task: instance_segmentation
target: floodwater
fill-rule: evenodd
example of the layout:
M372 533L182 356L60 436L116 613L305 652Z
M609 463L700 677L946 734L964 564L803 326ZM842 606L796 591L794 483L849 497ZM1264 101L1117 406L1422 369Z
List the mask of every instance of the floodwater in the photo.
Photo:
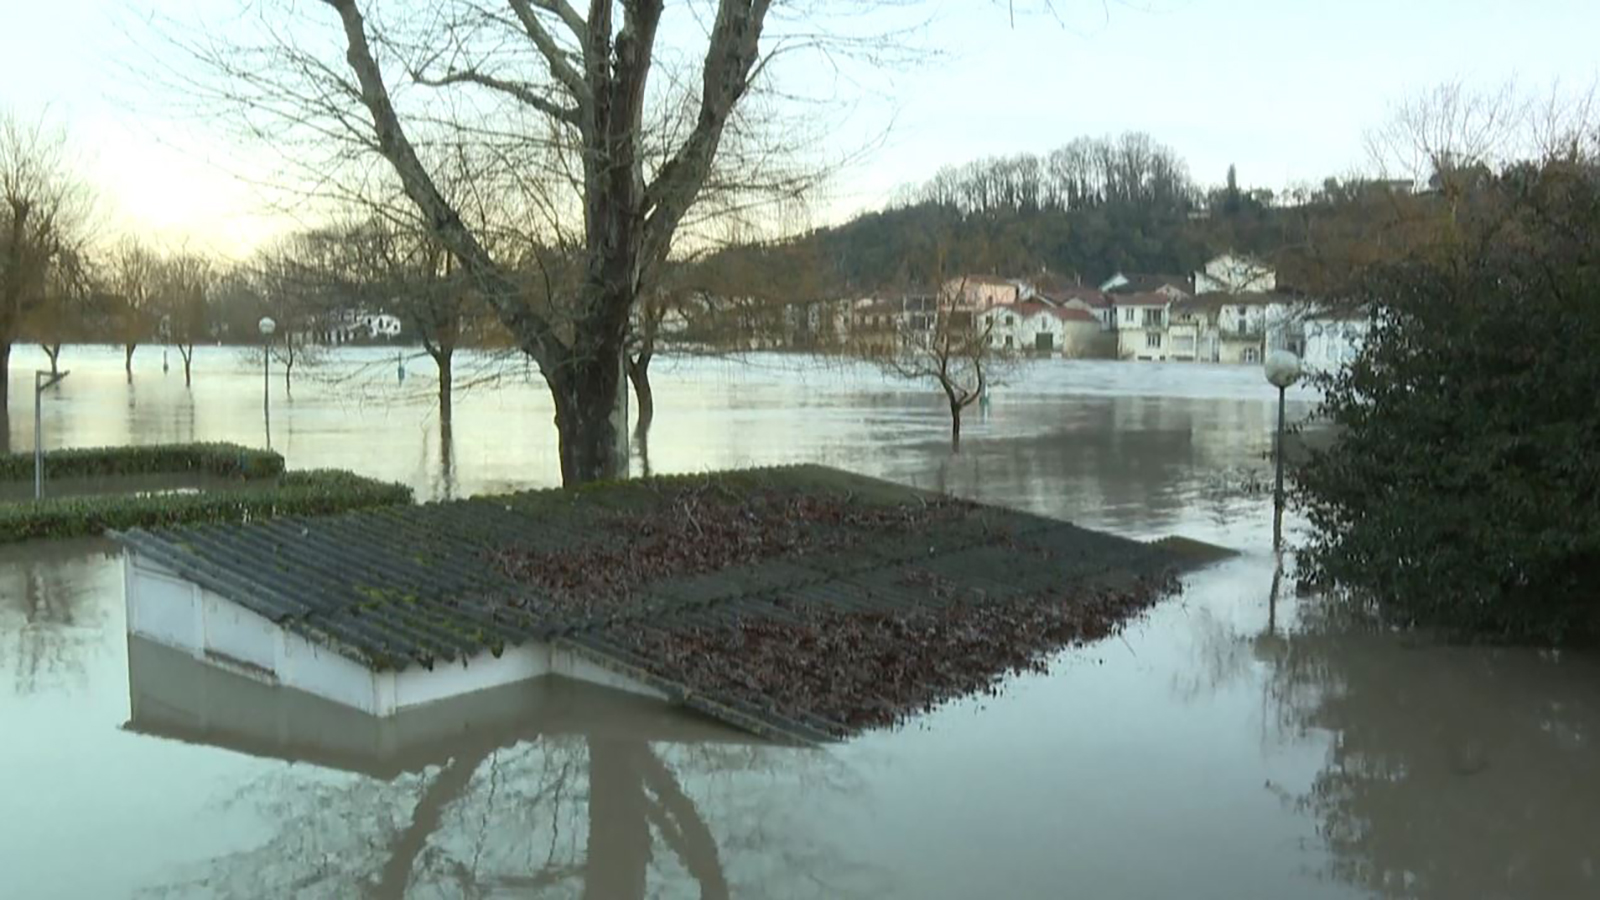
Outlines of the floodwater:
M1278 578L1269 538L1272 393L1254 368L1052 361L1023 369L969 420L961 456L947 455L944 411L928 387L886 382L872 371L774 357L658 363L656 424L643 454L657 473L813 460L1139 537L1181 534L1242 549L1239 558L1187 576L1184 591L1116 639L1062 654L1047 673L1013 678L999 694L953 703L904 727L819 751L770 746L678 712L571 685L527 685L379 723L203 667L124 634L120 563L108 543L89 541L0 547L0 897L818 897L1551 898L1600 896L1600 663L1568 654L1438 646L1421 639L1337 629ZM493 386L459 393L449 443L442 443L428 360L411 358L401 383L393 352L365 351L305 372L290 396L272 382L273 443L296 468L336 466L411 484L423 499L553 484L558 476L549 403L535 377L511 365ZM201 350L190 392L177 366L163 375L159 350L141 349L130 388L117 351L68 347L61 362L74 373L44 398L46 446L215 440L262 444L261 373L235 350ZM44 357L20 348L13 362L12 447L32 447L31 370ZM488 379L492 361L467 359L462 380ZM1295 391L1290 415L1304 416L1311 398Z

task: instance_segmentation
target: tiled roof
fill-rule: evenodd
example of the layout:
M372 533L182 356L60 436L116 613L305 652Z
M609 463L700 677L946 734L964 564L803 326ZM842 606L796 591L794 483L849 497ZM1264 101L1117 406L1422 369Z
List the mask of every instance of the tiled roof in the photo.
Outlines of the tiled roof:
M1037 293L1052 302L1063 303L1072 300L1079 300L1092 307L1105 308L1112 305L1111 299L1103 292L1095 288L1078 286L1044 289L1038 289Z
M1190 280L1183 276L1143 273L1120 273L1128 283L1111 289L1112 294L1137 294L1153 292L1164 286L1171 286L1190 294L1193 290Z
M1164 294L1151 292L1144 293L1118 294L1114 300L1117 307L1166 306L1173 302L1172 298Z
M1305 303L1303 299L1294 295L1275 291L1273 292L1207 292L1191 299L1194 301L1219 307L1231 305L1236 306L1293 305Z
M842 733L838 723L797 721L700 695L656 674L651 661L632 657L617 640L630 631L718 627L720 623L790 615L795 606L819 610L885 612L943 601L908 587L914 574L930 570L964 591L1004 601L1044 585L1062 586L1164 571L1176 561L1165 549L1014 511L971 504L965 513L930 520L912 534L890 528L834 534L831 530L865 527L813 522L805 526L842 538L800 555L771 557L699 575L669 576L645 582L602 607L572 605L512 577L492 561L509 547L543 560L599 551L632 553L640 536L618 529L619 514L677 515L674 497L693 485L734 495L767 490L798 498L830 498L860 510L926 510L931 497L906 488L822 467L798 467L628 482L574 492L544 491L311 518L287 518L241 525L203 525L153 531L134 530L118 536L131 551L296 633L376 670L434 666L533 640L551 641L653 685L674 699L755 732L810 739Z
M998 304L989 309L1012 312L1019 316L1030 317L1040 315L1048 315L1063 321L1099 322L1097 318L1091 313L1080 309L1059 307L1033 301L1027 301L1018 303Z
M1001 276L982 274L971 274L959 277L954 281L975 285L1005 286L1009 287L1014 285L1012 280Z

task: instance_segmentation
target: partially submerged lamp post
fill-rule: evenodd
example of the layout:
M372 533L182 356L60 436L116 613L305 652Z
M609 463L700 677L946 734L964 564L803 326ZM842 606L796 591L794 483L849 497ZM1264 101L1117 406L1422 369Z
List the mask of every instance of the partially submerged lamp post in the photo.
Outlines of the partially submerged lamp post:
M68 375L70 371L53 372L42 370L35 370L35 424L34 431L35 491L35 501L42 499L43 475L42 421L41 401L43 390L57 384Z
M1297 381L1301 374L1300 360L1293 352L1279 349L1269 354L1265 361L1264 370L1267 381L1278 389L1278 411L1275 441L1275 461L1276 475L1274 501L1274 523L1273 546L1275 551L1281 547L1281 528L1284 505L1283 474L1283 451L1285 420L1285 390Z
M267 449L271 450L270 405L270 352L271 338L276 328L276 322L270 317L262 317L258 324L259 330L263 338L263 399L264 421Z

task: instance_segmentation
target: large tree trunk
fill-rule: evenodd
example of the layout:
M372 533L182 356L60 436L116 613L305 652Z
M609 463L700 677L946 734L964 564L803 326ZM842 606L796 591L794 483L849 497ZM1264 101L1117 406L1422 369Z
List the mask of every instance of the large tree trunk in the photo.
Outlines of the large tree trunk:
M438 397L440 421L447 427L453 416L453 371L452 366L453 348L442 347L430 351L438 369Z
M441 499L448 500L454 499L455 487L455 475L453 469L453 426L450 418L440 418L439 452L441 481L440 492Z
M644 435L649 429L653 421L653 391L649 378L649 367L653 354L648 351L643 351L636 356L630 358L628 364L628 377L632 384L638 405L638 418L636 428L639 435Z
M124 345L125 349L125 371L127 382L131 384L133 378L131 366L131 361L135 351L137 344L133 343L128 343Z
M50 367L51 375L55 376L59 374L58 361L61 345L59 342L52 344L41 344L40 347L47 355L50 361Z
M951 453L960 453L962 405L953 401L950 405L951 417Z
M625 477L627 468L625 393L622 382L623 354L620 336L591 352L574 351L566 364L544 373L555 403L563 484L569 487L595 481Z
M10 449L9 403L9 361L12 349L12 343L8 340L0 341L0 453L8 453Z
M192 387L191 365L194 348L192 344L185 346L180 343L179 348L181 357L183 361L185 384L186 388Z
M8 339L0 342L0 409L8 409L9 371L9 362L12 351L12 343Z

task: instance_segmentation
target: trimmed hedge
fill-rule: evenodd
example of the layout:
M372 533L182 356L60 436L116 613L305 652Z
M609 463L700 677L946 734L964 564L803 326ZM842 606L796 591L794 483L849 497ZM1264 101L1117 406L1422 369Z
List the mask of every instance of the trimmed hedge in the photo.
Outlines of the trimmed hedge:
M269 485L234 491L174 494L89 496L0 504L0 543L46 538L62 538L98 535L105 531L199 523L237 523L282 516L331 514L351 510L411 503L412 493L410 487L367 479L342 470L291 471Z
M284 459L276 452L227 443L193 443L183 444L64 449L47 451L45 455L45 478L54 478L183 473L191 472L225 477L247 479L275 477L284 474ZM34 458L30 452L0 455L0 481L31 481L34 477Z

